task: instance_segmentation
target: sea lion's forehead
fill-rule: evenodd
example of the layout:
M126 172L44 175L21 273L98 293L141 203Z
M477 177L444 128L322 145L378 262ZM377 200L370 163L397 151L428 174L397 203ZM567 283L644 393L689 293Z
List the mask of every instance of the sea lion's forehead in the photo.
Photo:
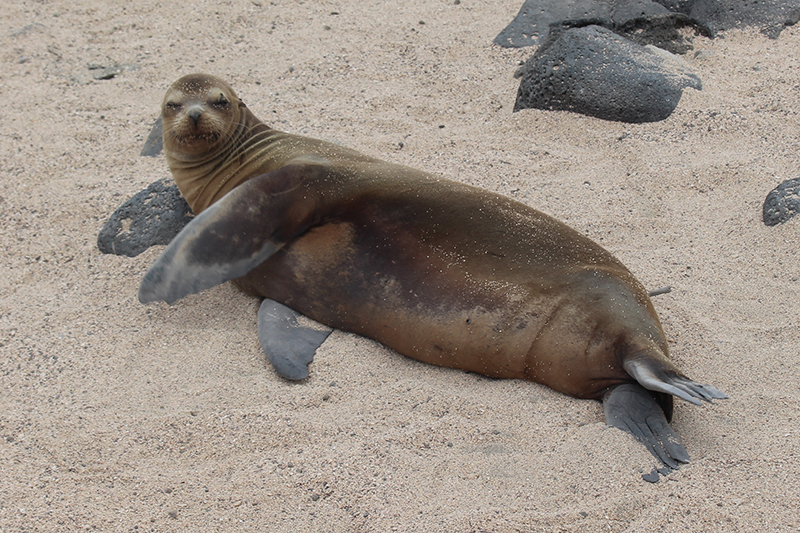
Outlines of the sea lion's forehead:
M203 75L190 75L179 79L170 88L168 94L176 97L193 96L216 96L220 94L225 94L233 98L235 94L232 88L227 83L220 79L213 76Z
M167 93L167 99L176 100L183 100L189 98L214 99L222 96L226 96L234 97L233 93L227 91L223 88L216 86L211 86L204 88L200 88L194 87L190 88L172 87Z
M213 81L215 80L202 80L192 79L190 80L180 81L174 85L175 88L184 92L197 93L202 93L214 89L221 89L220 84Z

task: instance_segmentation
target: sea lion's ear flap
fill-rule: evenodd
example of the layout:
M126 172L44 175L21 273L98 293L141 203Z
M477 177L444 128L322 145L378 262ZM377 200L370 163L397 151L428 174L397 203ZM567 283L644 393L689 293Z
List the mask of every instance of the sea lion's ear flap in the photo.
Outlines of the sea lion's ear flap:
M242 99L239 99L239 107L241 108L245 108L247 107L245 103L244 103Z
M146 273L139 288L139 300L143 303L158 301L173 302L190 294L197 293L222 283L245 275L268 258L294 237L307 229L319 219L315 194L306 187L301 182L315 175L314 165L287 165L273 172L260 175L237 187L199 215L176 236Z

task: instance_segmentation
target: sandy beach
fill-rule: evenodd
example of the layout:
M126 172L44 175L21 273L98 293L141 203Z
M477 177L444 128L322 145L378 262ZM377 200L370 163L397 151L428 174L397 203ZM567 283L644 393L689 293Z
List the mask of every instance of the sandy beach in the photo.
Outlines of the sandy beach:
M413 532L800 532L800 388L800 217L773 228L763 225L761 211L766 194L785 179L800 177L800 27L789 27L774 41L753 30L727 30L714 39L694 37L695 50L682 57L703 83L702 91L687 89L674 113L662 122L627 125L565 112L528 110L512 114L518 83L512 74L535 48L503 49L491 42L520 9L521 0L339 1L264 0L194 1L186 3L10 0L0 13L0 216L0 532L136 531ZM672 357L687 376L725 391L731 399L699 407L677 400L674 424L693 460L654 485L641 480L658 462L628 434L605 426L601 403L567 397L532 382L493 379L418 363L363 337L336 330L320 348L305 382L287 383L268 365L255 334L258 302L226 284L175 303L145 306L137 301L138 282L162 248L153 248L134 259L100 254L96 234L116 207L152 182L170 175L164 157L139 157L169 83L198 70L226 78L256 116L277 129L332 141L389 161L411 166L512 197L567 223L617 255L649 290L671 285L673 292L653 298L669 340ZM98 67L122 66L115 78L96 80Z

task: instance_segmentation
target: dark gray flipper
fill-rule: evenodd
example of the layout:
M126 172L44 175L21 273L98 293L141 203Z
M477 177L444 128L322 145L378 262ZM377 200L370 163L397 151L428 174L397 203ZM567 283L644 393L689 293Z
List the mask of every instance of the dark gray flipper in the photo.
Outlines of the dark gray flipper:
M170 177L156 181L116 209L99 233L97 240L98 249L103 253L135 257L153 245L167 245L194 217L193 212Z
M308 376L307 365L312 362L316 351L332 331L329 327L322 330L301 326L296 319L301 315L289 308L279 303L266 298L262 303L258 312L258 335L263 351L275 370L281 377L291 380L301 380Z
M155 157L163 151L163 130L162 117L159 115L153 126L143 147L140 153L140 156Z
M257 176L237 187L197 216L170 243L144 276L139 289L139 299L142 304L160 300L171 303L190 294L197 293L222 283L245 275L283 247L285 243L317 223L322 215L320 208L322 192L308 182L324 177L326 169L317 165L301 163L287 165L275 171Z
M623 365L627 373L635 379L640 384L647 389L664 393L679 397L693 404L700 405L702 401L710 402L714 399L728 399L727 395L712 386L697 383L686 377L665 369L663 364L658 359L640 359L626 360Z
M603 404L606 421L608 425L618 428L631 434L645 446L652 454L670 468L677 468L680 463L689 463L689 456L680 439L670 426L661 408L651 393L639 384L628 383L617 386L606 392L603 398Z
M244 239L236 238L237 234L243 237L247 234L246 227L258 228L257 224L236 223L236 218L247 219L248 211L236 213L234 207L235 202L229 201L232 195L238 197L247 189L246 183L200 214L176 236L149 269L141 282L138 296L141 303L164 301L169 304L190 294L195 294L224 282L244 275L275 253L284 244L274 242L268 238ZM228 218L234 219L233 223L225 223Z

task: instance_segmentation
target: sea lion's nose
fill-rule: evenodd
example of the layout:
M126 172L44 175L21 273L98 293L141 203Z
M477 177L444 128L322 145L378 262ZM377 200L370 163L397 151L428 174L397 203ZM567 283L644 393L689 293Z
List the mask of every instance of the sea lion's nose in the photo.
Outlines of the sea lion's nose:
M188 115L192 120L195 126L197 126L199 120L202 114L202 111L198 109L194 109L189 112Z

